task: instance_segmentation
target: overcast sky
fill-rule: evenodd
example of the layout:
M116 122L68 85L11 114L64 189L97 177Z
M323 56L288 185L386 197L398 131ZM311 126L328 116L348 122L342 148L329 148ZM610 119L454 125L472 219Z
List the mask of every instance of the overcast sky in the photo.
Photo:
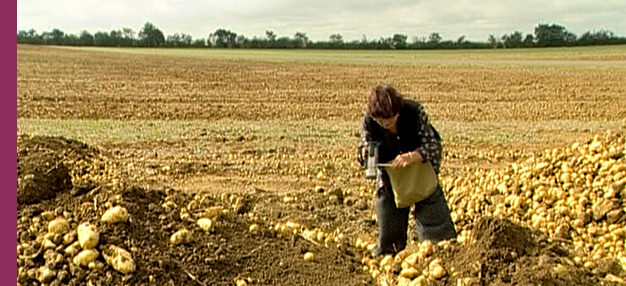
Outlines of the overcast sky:
M118 30L125 27L131 28L137 33L146 22L151 22L166 35L183 32L192 35L194 39L205 38L220 27L248 37L265 37L265 31L271 30L279 37L294 37L295 32L304 32L312 41L327 41L330 34L341 34L345 41L359 40L366 36L368 40L391 36L396 33L407 35L410 42L415 37L425 37L435 31L446 40L455 40L461 36L473 41L486 41L490 33L499 36L517 31L528 34L540 23L557 23L579 36L587 31L609 30L620 36L626 36L626 0L311 0L190 0L186 1L166 0L17 0L17 30L28 30L33 28L39 32L50 31L54 28L77 35L83 30L91 32Z

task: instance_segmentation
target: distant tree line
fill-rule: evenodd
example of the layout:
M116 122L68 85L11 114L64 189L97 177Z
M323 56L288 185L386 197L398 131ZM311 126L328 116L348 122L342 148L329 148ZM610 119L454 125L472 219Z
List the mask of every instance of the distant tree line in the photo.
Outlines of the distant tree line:
M125 28L108 32L97 32L93 34L87 31L83 31L78 35L68 34L56 28L49 32L37 33L33 28L27 31L21 30L17 32L17 43L44 45L84 46L139 47L197 47L220 48L271 48L346 49L465 49L498 48L551 47L605 45L626 44L626 37L618 37L608 30L592 31L586 32L579 37L558 24L540 24L534 28L534 33L525 35L518 31L500 36L490 35L486 42L473 42L466 40L465 35L453 40L444 40L439 33L434 32L426 37L413 37L410 42L407 35L397 33L385 38L369 39L364 35L361 40L345 41L340 33L330 35L328 41L312 42L304 32L296 32L293 38L284 36L280 37L270 30L266 31L264 37L257 37L247 38L232 31L221 28L209 34L207 38L193 39L191 35L183 33L176 33L166 37L161 30L148 21L137 34L130 28Z

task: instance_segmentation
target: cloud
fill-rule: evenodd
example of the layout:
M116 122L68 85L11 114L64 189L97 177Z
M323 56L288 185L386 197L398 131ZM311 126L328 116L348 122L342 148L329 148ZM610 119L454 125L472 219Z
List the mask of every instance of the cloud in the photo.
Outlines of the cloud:
M556 23L565 26L569 31L579 34L592 30L607 29L624 36L626 1L620 0L591 1L587 0L523 0L517 1L481 0L324 0L312 1L290 0L211 0L207 1L191 0L187 1L171 0L96 0L88 1L66 0L17 0L17 30L34 28L41 31L48 31L55 27L72 34L86 29L91 32L107 31L129 27L137 31L148 21L152 22L166 34L184 32L196 38L206 37L220 27L250 37L264 37L265 31L272 30L279 36L293 37L296 32L304 32L314 41L327 40L329 35L339 33L346 40L359 40L365 35L370 39L391 36L396 33L406 34L410 39L415 36L423 37L437 31L444 39L455 39L464 34L468 40L485 41L490 34L499 36L517 31L530 34L538 23Z

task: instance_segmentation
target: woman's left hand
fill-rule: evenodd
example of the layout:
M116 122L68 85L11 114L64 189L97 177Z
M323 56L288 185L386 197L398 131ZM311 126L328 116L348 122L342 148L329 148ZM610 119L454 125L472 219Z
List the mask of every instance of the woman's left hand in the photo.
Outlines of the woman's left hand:
M401 168L406 167L416 162L421 161L422 161L422 157L420 153L416 151L411 151L413 152L409 152L401 154L400 154L393 160L392 165L395 168Z

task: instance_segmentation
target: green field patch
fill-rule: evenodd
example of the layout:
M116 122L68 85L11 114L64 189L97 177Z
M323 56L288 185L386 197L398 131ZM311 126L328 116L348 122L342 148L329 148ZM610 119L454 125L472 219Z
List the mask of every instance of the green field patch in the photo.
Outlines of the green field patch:
M309 121L292 121L284 122L280 120L250 121L221 120L215 121L199 121L141 120L129 121L103 120L17 119L18 133L67 137L91 143L108 142L117 142L186 141L193 142L192 147L199 152L210 149L211 145L228 143L242 145L246 143L251 145L242 152L275 152L279 149L289 152L289 146L312 145L325 148L338 149L348 148L359 143L360 121L318 120L314 124ZM561 143L564 139L558 135L585 134L597 133L611 129L618 130L626 124L622 120L606 121L553 120L536 122L524 121L509 121L505 122L487 121L477 122L437 121L433 123L442 135L444 143L466 144L477 143L502 144L545 143Z
M587 66L626 66L626 45L612 46L554 48L456 50L320 50L294 49L232 49L162 48L117 48L95 47L62 47L66 49L71 49L92 52L109 52L131 54L176 57L189 57L209 59L286 62L360 64L388 64L411 65L431 64L444 65L479 65L483 64L494 65Z

